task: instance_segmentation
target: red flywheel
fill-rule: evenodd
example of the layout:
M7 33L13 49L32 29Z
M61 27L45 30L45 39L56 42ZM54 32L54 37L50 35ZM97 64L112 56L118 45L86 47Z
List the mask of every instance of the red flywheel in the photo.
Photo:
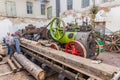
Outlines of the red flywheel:
M87 55L86 53L87 53L85 48L83 44L77 41L70 41L70 42L66 44L65 51L65 52L75 55L83 57L85 57L86 59Z

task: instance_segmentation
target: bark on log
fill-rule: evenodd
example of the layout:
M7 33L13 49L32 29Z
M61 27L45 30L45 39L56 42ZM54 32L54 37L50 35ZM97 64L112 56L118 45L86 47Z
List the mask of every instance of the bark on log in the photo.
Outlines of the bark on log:
M19 70L19 72L22 68L22 67L13 56L12 58L11 58L14 63Z
M33 63L29 60L23 55L21 54L15 53L14 55L17 61L30 73L38 80L44 80L45 78L45 72L42 70L44 69L42 69L35 64Z
M15 65L13 64L12 60L8 58L7 61L9 65L13 72L17 72L17 69Z

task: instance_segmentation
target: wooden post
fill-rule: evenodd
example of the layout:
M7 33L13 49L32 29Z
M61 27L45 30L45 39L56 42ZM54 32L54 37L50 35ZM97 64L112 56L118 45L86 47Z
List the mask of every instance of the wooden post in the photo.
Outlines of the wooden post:
M38 80L44 80L45 78L45 71L44 73L43 69L40 68L40 67L33 63L29 60L23 55L21 54L15 53L14 55L17 61L30 73Z
M13 63L11 59L8 58L7 61L13 72L17 72L17 68L16 67Z

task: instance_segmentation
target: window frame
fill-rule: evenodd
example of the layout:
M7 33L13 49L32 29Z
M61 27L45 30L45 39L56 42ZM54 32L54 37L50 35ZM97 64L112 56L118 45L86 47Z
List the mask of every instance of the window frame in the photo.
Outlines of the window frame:
M72 10L73 8L73 0L67 0L67 10Z
M39 5L41 6L41 11L41 15L46 15L46 5L44 4ZM44 7L43 9L42 7L43 5ZM43 10L44 9L44 12Z
M27 10L27 14L33 14L33 3L32 2L28 2L27 0L26 4Z
M110 1L108 0L103 0L103 3Z
M82 0L82 2L81 3L83 4L81 4L82 8L86 8L86 7L90 6L90 0ZM87 4L85 3L88 2Z

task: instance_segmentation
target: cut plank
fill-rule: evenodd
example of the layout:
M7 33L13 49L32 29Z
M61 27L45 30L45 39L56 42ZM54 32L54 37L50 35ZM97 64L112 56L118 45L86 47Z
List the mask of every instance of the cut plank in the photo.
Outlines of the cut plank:
M119 68L117 67L112 66L102 63L98 64L94 64L93 61L94 60L87 59L77 56L73 55L60 51L54 50L49 48L41 47L37 47L37 46L22 42L21 43L21 47L25 48L38 54L39 55L41 55L53 60L62 64L79 72L87 75L96 79L101 80L108 80L112 79L114 73L119 71Z

